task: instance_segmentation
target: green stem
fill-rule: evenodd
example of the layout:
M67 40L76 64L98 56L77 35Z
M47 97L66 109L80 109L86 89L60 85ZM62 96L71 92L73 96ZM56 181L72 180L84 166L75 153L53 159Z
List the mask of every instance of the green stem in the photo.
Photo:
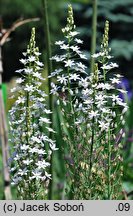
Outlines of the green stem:
M92 132L91 139L91 143L90 156L90 165L89 174L90 172L89 177L91 176L92 162L93 146L94 146L94 126L92 126ZM92 124L94 125L94 118L93 116Z
M92 30L91 45L91 55L93 55L95 53L96 49L96 41L97 27L97 0L93 0L93 9L92 24ZM91 57L91 61L90 65L91 69L91 73L93 72L94 66L94 62L95 64L94 58Z
M47 59L48 75L49 76L51 74L52 70L52 61L50 59L52 55L51 54L51 43L50 36L49 25L48 12L47 7L48 9L47 0L42 0L42 3L44 11L44 25L46 33L46 37ZM48 81L49 101L49 108L52 112L53 108L53 98L51 93L50 95L51 85L51 78L49 78ZM53 189L53 180L51 180L49 186L49 199L52 199ZM53 160L53 154L51 157L51 160L50 173L53 174L53 166L52 168ZM52 125L53 119L53 115L51 112L50 116L51 126L50 124L51 128L53 128L53 123ZM50 131L49 137L52 139L52 134Z
M108 200L112 199L111 198L111 150L110 135L110 129L108 132Z
M44 11L44 20L46 35L46 44L47 48L46 46L47 52L47 61L48 73L48 77L51 74L52 70L52 61L50 59L52 55L51 54L51 42L50 37L49 24L48 13L47 8L48 8L47 4L47 0L42 0ZM50 94L49 95L49 107L52 112L52 94ZM51 87L51 78L48 79L48 83L49 93L50 93ZM51 121L52 119L52 114L50 117Z

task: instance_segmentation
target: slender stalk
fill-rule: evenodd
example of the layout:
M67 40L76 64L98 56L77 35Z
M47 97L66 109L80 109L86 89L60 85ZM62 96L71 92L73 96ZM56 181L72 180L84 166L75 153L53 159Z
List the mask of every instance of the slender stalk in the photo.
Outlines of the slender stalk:
M48 73L48 77L51 74L52 70L52 61L50 60L51 56L51 45L50 34L49 25L48 12L47 8L48 8L47 0L42 0L42 3L44 11L44 24L46 35L46 44L47 48L46 46L47 52L47 61ZM53 98L51 93L50 95L51 85L51 79L53 78L49 78L48 81L49 101L49 108L52 112L53 108ZM49 191L49 199L52 199L53 183L52 179L50 182ZM51 163L50 172L52 175L53 171L52 164L53 158L53 154L51 157ZM51 129L53 126L52 121L53 123L53 116L51 112L50 117L51 125ZM52 138L52 134L51 132L49 137Z
M9 155L8 146L8 132L6 120L6 116L5 112L3 99L2 92L2 77L3 69L2 62L1 45L0 48L0 137L2 145L2 151L3 165L4 181L4 191L5 199L11 199L11 195L10 182L10 178L8 168L7 166L8 162Z
M112 199L111 198L111 177L110 179L111 175L111 150L110 135L110 129L108 132L108 200Z
M95 53L96 49L96 41L97 27L97 0L93 0L93 4L92 2L93 6L93 10L92 23L92 30L91 45L91 55L93 55ZM91 73L93 72L94 66L94 62L95 64L94 58L91 57L91 64L90 62Z

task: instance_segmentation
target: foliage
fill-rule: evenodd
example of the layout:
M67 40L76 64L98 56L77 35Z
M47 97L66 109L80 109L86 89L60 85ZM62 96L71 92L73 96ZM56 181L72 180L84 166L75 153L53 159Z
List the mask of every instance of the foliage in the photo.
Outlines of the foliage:
M132 18L133 8L132 0L125 1L123 0L114 0L110 1L106 0L102 0L98 1L98 24L97 41L100 45L100 40L102 33L102 29L104 24L104 20L109 20L110 22L110 47L112 48L112 52L120 66L120 69L121 73L127 77L132 77L131 72L132 65L132 61L131 60L133 56L132 49L132 45L133 31L131 27L133 20ZM77 21L81 33L83 30L84 43L85 41L84 48L88 47L87 48L87 50L90 50L90 45L89 41L91 40L91 32L92 34L91 27L89 31L88 28L89 24L91 26L92 14L92 8L91 4L88 4L88 6L82 4L78 4L78 8L75 3L74 5L73 3L73 9L74 7L76 13L75 14L76 19L78 19L79 14L82 14L80 21ZM97 51L100 50L100 46L97 46ZM84 26L81 24L84 23ZM125 48L126 45L126 50Z

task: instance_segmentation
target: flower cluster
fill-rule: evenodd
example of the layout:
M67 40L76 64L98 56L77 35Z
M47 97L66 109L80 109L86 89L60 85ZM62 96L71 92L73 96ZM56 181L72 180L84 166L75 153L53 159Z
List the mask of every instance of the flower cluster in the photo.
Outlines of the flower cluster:
M73 13L71 5L69 5L68 8L68 16L67 23L66 27L62 29L62 31L64 35L64 40L55 42L56 45L59 46L61 53L60 55L56 55L51 58L51 59L57 61L55 62L60 63L62 64L62 68L57 69L51 73L50 77L57 77L57 83L52 83L52 88L51 93L54 94L59 95L60 93L67 94L67 97L64 97L64 104L67 103L71 96L73 96L78 90L78 88L75 89L75 85L77 86L79 81L83 75L84 74L86 74L86 66L82 63L80 59L86 59L85 55L84 55L80 49L79 44L83 44L83 41L76 37L80 33L75 30L75 27L73 17Z
M120 190L121 178L122 172L121 139L124 135L122 128L125 123L124 116L128 108L127 104L120 97L120 93L126 94L126 91L116 87L120 84L122 75L116 74L113 75L109 72L119 66L115 63L109 62L112 57L109 53L110 53L110 49L108 47L108 38L109 24L106 20L105 26L105 30L101 47L101 51L97 53L92 56L99 63L95 63L94 70L92 74L84 79L83 78L81 83L82 89L81 98L83 103L79 105L79 109L84 113L84 117L77 119L77 124L80 125L80 130L82 130L82 123L87 125L85 137L86 136L88 140L87 142L90 146L89 155L89 177L91 178L91 182L90 186L94 187L96 183L95 180L97 177L97 184L96 191L93 189L94 195L97 190L101 195L97 196L102 200L104 192L104 199L114 199L120 195ZM103 175L99 178L98 170L100 170ZM117 180L114 187L114 179L118 179ZM102 184L102 180L105 184L101 189ZM95 169L95 175L93 174Z
M48 182L51 178L51 174L49 173L50 161L52 151L56 150L55 141L48 138L49 132L54 132L50 125L51 123L48 116L51 112L46 106L46 96L47 96L43 90L41 90L41 84L44 79L41 75L43 64L39 60L40 53L38 49L35 44L35 30L33 27L30 42L27 48L27 52L23 53L24 58L19 61L24 65L24 68L16 71L17 73L21 74L21 78L17 78L16 82L18 85L16 88L12 89L12 92L17 92L18 96L13 107L9 112L10 137L10 141L13 145L14 151L11 158L11 166L10 170L12 179L12 184L17 185L19 196L23 199L39 199L40 190L44 187L42 199L47 191Z
M112 57L110 53L111 50L108 45L108 38L109 24L106 20L104 33L100 52L92 55L96 62L94 67L94 71L89 76L86 72L86 67L82 62L82 60L86 59L85 55L82 53L78 44L84 43L80 39L76 37L79 33L75 29L71 4L68 7L68 15L66 27L62 30L64 34L64 40L54 43L60 47L60 51L64 51L63 54L53 56L52 59L62 66L53 71L50 77L56 77L56 82L52 84L52 88L51 93L57 96L57 100L60 107L63 118L61 124L63 127L63 132L64 140L66 143L68 154L65 158L69 158L67 161L67 174L70 178L68 183L69 187L69 191L72 195L74 199L115 199L119 197L120 193L122 169L121 145L122 141L121 139L124 135L122 128L124 124L124 116L128 108L126 103L119 97L120 93L127 93L122 89L116 87L120 84L122 75L116 74L113 75L110 71L119 68L117 64L111 61ZM114 179L118 179L117 180L114 185Z

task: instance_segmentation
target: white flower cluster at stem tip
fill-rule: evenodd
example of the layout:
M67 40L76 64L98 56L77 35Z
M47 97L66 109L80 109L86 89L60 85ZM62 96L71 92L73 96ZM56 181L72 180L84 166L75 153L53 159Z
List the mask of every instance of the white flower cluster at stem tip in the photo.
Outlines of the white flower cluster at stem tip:
M112 70L118 68L117 64L109 61L113 58L110 54L111 49L108 46L108 20L106 23L105 28L105 32L101 46L101 51L91 56L98 62L102 65L98 68L98 64L95 64L94 72L89 75L86 72L86 66L82 63L82 59L86 59L85 55L82 53L78 45L84 42L78 38L74 38L79 34L75 29L73 18L73 14L71 6L68 9L68 13L67 26L62 30L65 39L55 42L56 45L59 46L60 50L64 50L63 54L53 56L51 60L55 60L58 64L58 61L62 67L57 69L51 73L50 77L56 77L56 82L51 84L52 88L51 93L59 97L57 101L59 105L61 100L65 106L70 102L69 94L73 96L73 100L75 108L75 112L80 112L79 118L76 119L76 124L81 123L81 121L88 123L88 127L92 128L92 119L95 118L95 123L101 132L111 130L111 132L115 126L117 128L118 125L114 123L118 112L119 112L118 118L122 115L127 111L128 107L126 103L120 97L120 92L127 94L125 90L117 88L117 85L120 84L122 76L118 74L112 75L111 74L111 78L107 79L106 74ZM61 92L67 94L63 97L59 96ZM124 118L121 117L120 123L124 124ZM85 118L81 117L81 111L86 116Z
M39 183L40 182L45 181L51 178L51 174L48 172L50 164L50 158L53 151L57 150L55 142L48 137L49 131L54 132L50 125L51 123L48 116L51 112L48 108L47 110L45 99L47 95L45 93L41 88L42 80L45 80L41 75L42 68L43 64L39 60L40 52L39 54L38 48L35 47L35 30L33 27L31 36L30 43L27 49L27 52L23 53L24 59L19 60L24 64L24 68L16 71L16 72L21 74L21 78L18 78L16 81L17 86L11 91L15 93L19 95L18 96L12 108L9 112L10 137L10 141L13 145L14 151L10 159L11 166L10 170L12 178L12 183L18 186L22 185L26 188L28 184L32 185L32 179L34 182L34 189L35 187L35 182Z

